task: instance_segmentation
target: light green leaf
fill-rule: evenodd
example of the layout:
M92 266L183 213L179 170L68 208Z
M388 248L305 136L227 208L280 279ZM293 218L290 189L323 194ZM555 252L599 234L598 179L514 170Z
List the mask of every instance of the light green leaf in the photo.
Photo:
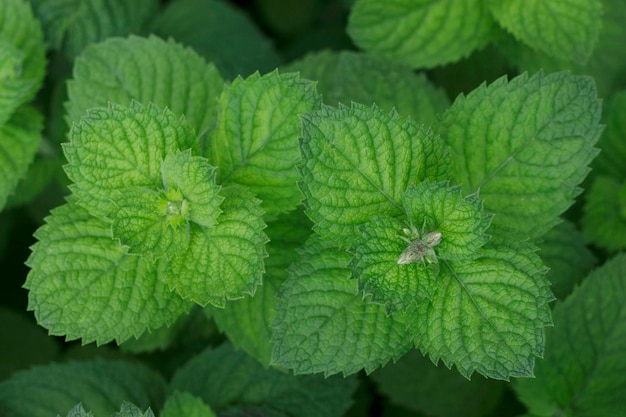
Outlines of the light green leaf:
M352 403L351 396L356 386L357 379L353 378L345 379L337 377L327 378L309 375L296 377L285 372L266 368L243 352L234 350L228 343L215 349L209 348L193 358L177 371L170 384L170 391L179 390L188 392L200 398L214 409L216 413L221 414L230 407L238 405L250 405L249 416L255 409L266 407L276 411L301 417L317 417L321 416L334 417L342 416Z
M280 57L270 42L255 25L250 18L239 9L226 2L211 0L180 0L169 3L165 9L154 21L152 26L153 32L164 38L172 37L178 41L193 48L209 62L213 62L226 79L231 80L239 75L247 76L256 71L264 73L273 70L280 65Z
M142 410L130 402L124 401L121 406L120 411L114 414L113 417L155 417L153 413L149 407L145 412L140 411Z
M81 403L78 404L78 405L68 412L67 417L94 417L93 413L85 411ZM57 413L57 417L61 417L58 415Z
M452 159L457 160L455 182L462 184L464 194L470 194L479 190L486 210L495 213L492 223L518 230L531 236L540 236L557 223L559 215L572 204L573 199L580 191L577 187L589 171L588 165L596 153L594 146L600 134L600 105L593 82L590 78L559 73L546 76L540 73L530 77L524 74L508 82L504 77L487 86L480 86L466 97L460 96L444 116L439 131L451 149Z
M101 217L114 218L119 207L114 200L116 191L122 193L133 187L145 187L158 191L163 185L161 166L167 154L194 147L194 135L186 123L167 109L162 110L153 105L144 106L134 101L129 107L111 105L107 108L92 109L82 121L74 126L70 132L70 141L62 147L69 163L64 168L69 177L75 184L70 187L78 197L78 202L94 215Z
M7 70L12 72L21 79L30 83L30 90L22 96L22 104L32 99L41 85L44 77L46 64L43 34L39 21L35 18L28 2L23 0L3 0L0 4L0 49L3 59L0 67L2 71L0 81L7 75ZM6 98L3 91L1 105ZM14 61L19 55L19 65ZM7 62L3 61L9 57L14 58ZM11 68L9 63L18 65ZM15 51L19 51L17 57Z
M0 210L4 207L8 197L14 190L20 180L26 173L35 156L41 136L43 121L41 115L31 107L21 107L6 124L0 126L0 179Z
M68 82L68 93L67 116L70 122L78 122L88 110L97 107L106 107L111 103L129 106L134 99L145 105L153 103L160 107L166 107L178 115L184 115L187 121L201 139L205 136L206 132L214 129L217 117L217 99L223 87L223 81L214 66L206 63L203 59L191 50L183 47L171 40L165 41L154 36L147 38L132 36L126 39L113 38L101 43L89 46L75 63L73 71L73 79Z
M606 127L598 143L601 151L597 158L593 161L593 174L607 175L616 180L620 181L626 177L626 90L621 90L613 95L605 109L604 118L606 121Z
M417 351L413 350L401 358L399 362L376 371L370 376L381 392L385 395L394 403L415 411L422 411L424 415L454 417L483 417L491 414L501 397L506 383L482 378L473 378L470 382L457 373L442 366L435 366Z
M110 225L89 215L87 211L71 201L52 211L52 215L46 219L46 224L35 233L38 241L33 247L27 263L31 268L24 286L29 290L29 310L33 310L39 324L48 329L51 335L65 335L68 340L81 339L84 344L94 341L100 344L115 340L119 343L133 336L137 337L147 330L154 329L173 322L190 308L190 303L183 300L169 289L165 272L167 261L127 254L129 250L111 237Z
M546 233L539 244L540 249L538 253L544 263L549 269L547 276L552 285L552 290L558 300L564 299L592 268L596 260L592 252L588 249L581 233L569 222L563 222Z
M357 0L351 11L348 27L348 33L357 45L368 52L409 65L415 68L430 68L456 61L468 55L473 51L487 44L490 38L493 22L484 0L393 0L382 2L378 0Z
M170 288L174 289L184 298L188 298L203 306L209 303L219 307L224 307L227 300L242 298L246 295L253 295L261 280L264 269L264 259L267 255L265 245L268 239L263 230L266 226L262 219L263 210L259 207L260 202L244 187L233 185L222 189L221 195L225 198L221 206L222 214L218 217L216 226L210 229L191 224L189 229L190 239L188 250L181 254L170 262L168 270Z
M489 225L492 216L484 213L482 209L482 204L476 195L471 195L464 198L461 194L461 187L457 186L453 187L446 182L434 183L426 180L414 186L410 186L403 195L402 202L411 225L417 228L423 228L418 238L423 239L426 234L434 232L442 234L441 242L436 245L436 253L439 258L450 260L471 260L478 256L480 248L487 242L488 236L485 232Z
M312 53L300 60L289 64L284 71L299 71L301 76L317 81L317 89L322 95L325 104L336 106L340 103L349 105L352 101L369 105L374 103L384 111L390 111L394 108L402 115L411 117L427 126L431 125L437 120L437 116L450 106L449 100L443 91L437 88L422 74L415 74L410 68L373 55L348 51L337 52L325 51Z
M263 202L263 207L269 216L274 216L281 212L293 210L302 200L302 196L297 186L297 182L300 178L295 166L300 160L298 140L301 134L301 125L300 114L320 108L322 98L316 93L314 83L308 80L301 79L294 73L280 74L276 71L263 76L256 73L246 79L237 78L222 94L219 101L220 113L217 130L211 142L209 159L218 169L220 183L233 183L248 186Z
M595 244L613 251L626 249L626 197L626 171L621 182L606 176L599 176L595 178L587 194L582 222L584 236Z
M416 184L425 179L445 180L449 175L450 164L447 151L442 142L411 119L404 119L394 111L387 113L374 106L370 107L354 103L349 108L341 105L337 108L325 106L319 111L303 115L303 137L301 144L303 159L301 188L306 197L307 214L315 224L314 229L325 238L335 240L340 246L350 246L360 240L359 225L369 221L373 215L384 214L395 216L404 213L400 197L409 184Z
M591 55L598 38L601 24L602 3L598 0L555 0L548 2L540 0L488 0L488 7L499 24L512 33L516 38L532 47L557 58L582 64L586 62Z
M22 78L21 76L24 53L0 37L0 126L4 125L18 107L31 99L36 87L35 80Z
M0 383L0 407L7 417L49 417L56 414L63 415L79 413L76 403L80 400L84 406L83 413L74 416L91 416L84 412L84 409L91 410L95 416L110 416L118 409L123 401L130 401L144 408L151 406L158 409L165 394L165 382L159 374L137 363L125 361L96 359L91 361L73 362L40 366L16 373L13 377Z
M160 417L214 417L216 416L208 405L205 404L201 399L186 392L176 392L167 398L163 409L160 414Z
M364 369L368 373L391 360L395 361L411 347L411 321L408 316L398 312L389 317L384 306L369 302L357 290L356 282L350 279L351 272L348 267L351 257L347 252L339 250L331 243L312 237L299 252L299 258L291 269L291 275L282 286L274 324L273 349L273 363L292 369L297 373L323 373L327 376L338 373L349 375Z
M537 363L534 379L516 381L515 388L519 397L536 416L544 417L557 415L607 417L621 416L624 412L624 388L626 384L626 359L623 353L626 349L626 258L625 254L620 254L590 274L576 290L563 302L554 307L554 328L548 331L544 359Z
M74 59L88 44L94 44L114 36L123 36L141 31L142 26L158 11L158 0L135 0L131 1L121 0L30 0L36 15L42 22L47 40L53 49L63 49L69 58Z
M282 214L273 222L268 225L266 232L270 240L267 246L268 257L265 261L265 273L263 277L263 285L258 287L254 297L248 297L227 303L224 309L216 308L207 309L207 313L213 317L219 329L227 335L230 342L237 348L242 349L266 366L270 364L272 345L270 341L273 332L271 325L276 314L275 309L278 303L277 294L280 286L287 277L286 268L293 262L296 248L302 245L311 232L311 227L310 223L302 211L298 210L287 214Z
M514 235L508 235L505 242L494 235L490 242L483 247L483 256L468 263L443 261L433 295L428 302L418 303L417 315L418 329L415 335L415 345L435 363L441 359L448 368L454 364L462 375L469 378L474 371L491 378L507 380L511 377L532 376L535 357L542 357L544 342L544 327L551 324L549 302L553 299L545 273L545 268L535 252L536 248L526 241L514 242Z

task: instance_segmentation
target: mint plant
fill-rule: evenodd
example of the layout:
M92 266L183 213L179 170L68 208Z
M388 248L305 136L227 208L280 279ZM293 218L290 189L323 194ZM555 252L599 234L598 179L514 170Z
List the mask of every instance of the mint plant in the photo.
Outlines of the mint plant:
M621 416L626 389L623 321L626 218L624 92L625 59L626 17L618 0L534 2L474 0L423 1L319 0L297 9L273 0L257 0L250 10L226 1L6 0L0 7L0 171L5 179L0 188L0 260L9 272L2 301L0 414L10 416L358 416L362 415L507 416ZM339 35L312 41L318 31L331 34L336 27Z

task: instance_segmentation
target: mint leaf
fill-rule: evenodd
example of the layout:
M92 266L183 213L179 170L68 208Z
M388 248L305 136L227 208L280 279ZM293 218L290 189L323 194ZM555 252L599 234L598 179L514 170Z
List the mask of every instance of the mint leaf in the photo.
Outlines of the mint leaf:
M408 409L421 412L425 415L453 417L482 417L491 414L501 398L504 390L505 384L501 382L482 378L475 378L469 381L457 373L442 366L435 366L417 351L413 350L404 356L395 364L387 366L373 373L371 377L380 391L388 397L392 403L404 406Z
M254 297L248 297L227 303L224 309L216 308L208 309L207 313L213 317L219 329L227 335L230 342L237 348L242 349L266 366L270 364L272 345L270 341L273 331L271 326L276 314L275 309L278 303L277 294L281 285L288 276L286 269L293 262L295 249L303 244L306 239L310 234L310 223L301 210L280 215L276 220L268 225L266 232L270 240L266 247L269 256L265 261L265 273L263 277L263 285L258 287Z
M606 122L606 127L598 143L601 151L593 163L594 174L607 175L617 180L624 179L626 171L626 138L626 105L626 90L622 90L613 95L607 105L604 114Z
M119 343L133 336L137 337L147 330L171 323L190 308L190 304L170 291L165 272L167 261L130 255L127 248L111 237L110 225L90 215L87 211L70 200L67 204L54 209L44 225L34 234L38 241L33 247L27 263L31 268L24 285L29 291L29 310L33 310L39 324L48 329L51 335L65 335L68 340L81 339L84 344L94 341L100 344L115 340Z
M620 182L610 177L604 176L599 176L595 178L587 194L582 222L584 237L598 245L613 251L621 250L626 248L626 174L624 180Z
M193 48L209 62L213 62L220 72L226 79L231 80L239 75L246 76L256 71L264 73L273 70L280 65L280 57L272 44L255 25L253 21L238 8L226 2L211 0L181 0L169 3L165 9L154 21L152 27L153 32L164 38L172 37L178 41Z
M154 36L147 38L132 36L126 39L114 38L89 46L75 63L73 71L73 79L68 82L68 91L67 116L70 122L78 122L87 111L95 107L106 107L111 103L129 106L134 99L145 105L153 103L160 107L168 107L173 113L184 116L199 138L203 138L208 131L214 129L217 116L216 100L223 87L223 81L214 66L206 63L203 59L191 50L183 47L171 40L165 41Z
M547 276L552 285L552 290L556 298L560 300L564 299L592 268L596 260L593 254L586 246L586 242L581 233L576 229L572 223L566 221L558 225L546 233L538 245L540 249L538 253L545 265L549 268Z
M449 261L443 261L430 298L427 302L418 302L416 317L418 327L414 339L417 347L435 363L441 359L448 368L454 364L462 375L469 378L474 371L491 378L507 380L511 377L531 376L535 358L543 355L544 327L551 324L548 302L553 299L541 260L535 253L536 249L532 244L522 241L515 242L510 234L505 242L498 237L503 234L499 231L482 250L483 256L469 263Z
M87 45L97 43L113 36L123 36L140 31L142 26L158 11L158 0L137 0L130 2L123 0L30 0L37 16L42 22L46 36L46 39L53 49L63 49L67 56L71 59L78 55Z
M194 146L194 137L190 128L184 121L166 109L162 110L153 105L143 106L137 102L132 102L129 108L112 105L107 108L92 109L82 121L74 126L70 132L70 141L62 147L69 163L64 168L69 177L75 184L70 187L78 197L78 201L94 215L107 218L114 218L118 210L118 206L114 200L116 193L121 194L133 187L145 187L156 191L163 185L162 172L162 163L167 154Z
M557 223L559 215L572 204L573 198L581 191L576 187L588 173L587 166L595 155L594 145L600 134L600 106L592 79L560 73L545 76L539 73L529 78L525 73L509 82L503 77L488 86L481 86L467 96L459 96L453 105L443 117L439 131L451 150L451 158L456 161L455 182L462 184L464 195L479 191L486 210L495 213L494 224L516 229L533 237L540 236Z
M314 230L325 238L334 240L341 246L351 246L361 238L357 226L370 220L373 215L382 214L397 216L403 213L401 196L409 184L415 184L425 179L446 180L450 164L447 152L442 142L411 119L404 119L394 111L387 113L374 106L370 107L354 103L350 108L341 105L337 108L325 106L321 110L303 116L303 137L301 144L303 159L301 188L306 197L307 215L315 222Z
M85 411L81 403L78 404L78 405L68 412L67 417L94 417L93 413ZM57 413L57 417L61 417L58 415Z
M325 104L336 106L340 103L349 105L352 101L369 105L374 103L384 111L390 111L394 108L402 115L411 117L428 126L433 124L437 118L450 104L444 92L432 85L423 74L416 74L408 67L377 56L349 51L334 52L329 50L309 54L300 60L291 63L283 70L288 71L299 71L301 76L317 81L317 89L322 95Z
M238 78L224 90L219 100L220 114L217 130L211 142L209 160L218 167L219 183L234 183L248 186L263 201L262 205L268 216L274 216L281 212L292 210L300 203L302 196L295 183L300 179L295 166L300 159L298 139L301 134L300 114L320 108L321 98L316 92L314 83L300 78L294 73L280 74L276 71L264 76L255 73L245 80Z
M113 417L155 417L153 412L149 408L144 412L140 411L142 410L131 403L123 401L119 412L114 414Z
M204 403L201 399L186 392L175 392L174 394L168 397L159 417L215 417L216 415L212 411L209 406Z
M623 388L626 384L626 363L623 353L626 348L626 311L624 302L626 283L626 255L620 254L590 274L576 290L563 302L556 305L553 312L554 326L547 335L544 359L537 363L534 379L516 381L515 388L520 399L529 407L531 412L538 416L568 415L577 416L591 415L601 417L623 415Z
M366 301L357 289L356 283L350 279L351 272L348 267L351 257L347 252L337 250L334 244L312 237L299 252L299 258L290 269L291 274L281 287L280 298L274 323L273 350L273 363L292 369L297 373L323 373L327 376L338 373L349 375L364 369L368 373L392 360L396 360L411 347L411 322L408 316L399 312L391 316L387 315L384 306Z
M246 406L250 408L248 415L253 415L254 410L266 407L270 410L288 415L296 415L301 417L342 416L351 404L351 395L356 385L356 379L328 378L310 375L295 377L279 370L268 369L241 351L236 351L227 343L215 349L209 348L190 360L176 372L169 387L170 391L179 390L188 392L200 398L212 407L219 415L228 414L228 408L236 406Z
M519 40L554 57L583 64L590 57L597 39L600 28L602 5L599 0L560 0L549 2L538 0L510 0L506 1L488 0L489 9L500 25L507 29Z
M159 374L137 363L125 361L96 359L91 361L62 363L40 366L16 373L13 377L0 383L0 406L8 417L47 417L57 414L62 415L73 414L79 417L81 408L83 415L90 416L83 409L91 410L95 416L108 416L118 410L122 401L130 401L144 408L149 406L158 407L165 393L165 382ZM84 409L76 406L78 401L82 402ZM133 414L121 414L129 417Z
M0 125L0 179L0 210L4 207L10 194L13 192L19 181L26 173L35 156L40 141L43 122L42 117L39 113L32 108L28 107L21 107L6 124Z
M236 185L222 188L221 194L224 198L221 208L222 214L218 217L216 226L210 229L191 224L189 230L189 249L169 262L168 271L170 288L174 289L184 298L188 298L201 305L212 304L218 307L224 307L227 300L242 298L245 295L253 295L261 280L264 266L264 259L267 255L265 244L268 240L263 230L266 226L262 219L263 210L259 207L260 202L246 188Z
M422 0L418 2L407 0L397 0L382 2L375 0L357 0L351 11L348 27L348 33L357 45L368 52L418 68L429 68L457 61L486 44L490 38L493 23L484 0Z
M22 79L21 74L24 54L0 37L0 126L6 123L7 121L18 107L31 99L35 89L35 81L31 79Z

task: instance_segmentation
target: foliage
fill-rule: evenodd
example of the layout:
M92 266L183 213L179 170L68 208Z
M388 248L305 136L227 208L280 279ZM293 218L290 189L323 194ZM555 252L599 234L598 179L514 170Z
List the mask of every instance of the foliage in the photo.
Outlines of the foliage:
M256 1L196 0L3 0L0 4L0 257L2 271L0 416L140 417L429 415L434 416L625 416L626 368L624 315L626 262L626 162L626 11L621 0L356 0Z

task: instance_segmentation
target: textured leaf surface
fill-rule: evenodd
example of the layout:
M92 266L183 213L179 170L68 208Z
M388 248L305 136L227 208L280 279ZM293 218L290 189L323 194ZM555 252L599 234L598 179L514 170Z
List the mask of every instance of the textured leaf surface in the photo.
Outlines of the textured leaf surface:
M375 0L358 0L352 9L348 27L348 32L357 46L369 52L407 64L413 67L428 68L454 62L468 55L474 50L485 45L489 40L493 23L484 0L394 0L382 2Z
M263 202L263 207L269 215L275 215L281 212L292 210L300 203L302 196L296 184L300 177L295 166L300 159L298 140L301 134L300 114L318 109L321 104L321 98L317 93L313 82L299 78L295 73L281 74L275 72L262 76L256 73L245 80L238 78L224 90L219 100L220 114L217 130L211 142L210 161L219 168L218 172L220 183L234 183L248 186Z
M490 414L497 404L502 394L505 383L481 378L473 378L470 382L457 373L442 366L435 366L418 352L414 350L402 357L398 363L386 366L370 375L380 390L384 394L394 403L415 411L422 412L427 415L451 417L482 417Z
M164 407L160 414L160 417L216 417L209 406L204 403L201 399L186 392L182 393L176 392L166 400Z
M223 410L236 405L249 405L252 409L249 414L254 415L252 411L258 407L267 407L272 410L302 417L342 416L352 403L351 396L356 386L356 379L330 378L309 375L296 377L281 371L265 368L243 352L234 350L230 345L225 344L215 349L209 348L193 358L175 374L170 385L170 390L186 391L202 399L221 415Z
M341 245L350 246L361 238L357 227L367 221L375 214L402 215L401 195L410 183L415 184L425 179L440 180L446 179L450 165L447 152L442 142L410 119L404 119L394 111L386 113L376 107L369 107L354 103L349 107L325 107L320 111L303 115L303 137L301 144L303 159L301 188L306 197L307 214L315 224L315 230L324 237L335 240Z
M274 338L273 363L292 369L297 373L323 373L327 376L338 373L346 375L355 373L362 369L368 373L392 360L396 360L411 347L411 320L400 312L387 316L385 306L369 302L357 290L356 282L350 279L351 272L348 267L351 257L347 252L339 250L328 242L313 237L299 252L299 258L292 267L290 276L281 287L280 298L274 323Z
M582 234L569 222L565 222L558 225L546 233L539 244L540 249L538 253L544 263L549 269L547 277L552 284L551 288L556 298L560 300L564 299L593 267L596 260L593 254L587 247Z
M0 126L4 124L18 107L29 100L34 93L35 81L31 79L25 79L21 77L22 66L24 57L23 53L7 42L2 38L0 38Z
M145 409L150 405L156 408L160 405L165 394L165 383L161 376L139 364L125 361L96 359L92 361L45 365L17 373L11 378L0 383L0 405L6 417L47 417L57 414L65 416L80 401L86 410L91 410L95 416L109 416L119 409L122 401L131 401Z
M115 340L119 343L133 336L137 337L145 331L171 323L190 308L190 304L170 291L165 273L166 261L155 261L151 258L129 255L127 249L111 238L110 225L89 215L87 211L72 202L53 210L45 225L34 234L38 239L27 262L31 268L24 286L29 290L29 310L33 310L39 324L48 329L51 335L65 335L68 340L81 338L84 344L95 341L99 344Z
M265 246L268 239L263 230L266 226L262 219L263 212L259 205L259 200L244 187L234 185L222 189L221 195L225 198L221 207L222 213L217 220L218 224L210 229L191 224L189 229L190 241L188 250L170 262L168 271L170 287L176 290L183 298L188 298L201 305L212 304L219 307L224 307L227 300L242 298L246 295L253 295L261 280L264 269L264 258L268 255Z
M530 409L533 414L543 417L555 415L609 417L624 415L623 393L626 386L626 360L623 354L626 348L626 255L620 254L590 274L568 299L554 307L554 328L548 331L544 359L537 363L534 379L516 381L515 388L519 397Z
M70 142L64 145L64 150L68 163L64 168L69 177L75 184L70 187L78 197L79 203L96 216L113 218L119 208L114 200L116 192L122 193L133 187L144 187L156 190L163 184L161 166L167 154L179 150L191 148L194 143L193 133L186 123L167 109L162 110L153 105L144 106L134 101L129 107L113 106L91 110L85 118L70 131Z
M582 223L584 236L589 240L598 245L614 251L626 249L626 171L621 182L606 176L599 176L595 178L586 196Z
M120 411L114 414L113 417L155 417L151 409L149 408L144 412L139 408L130 402L124 401L120 407Z
M94 417L93 413L85 411L81 403L80 402L77 406L72 409L71 409L67 415L67 417ZM58 413L56 417L59 417Z
M68 97L67 112L69 121L78 122L88 110L97 107L107 107L109 103L129 105L133 99L145 105L153 103L161 107L167 107L178 116L183 115L199 137L203 137L206 132L214 128L217 116L217 99L223 87L223 81L214 66L206 63L203 59L191 50L171 41L165 41L156 37L142 38L131 36L126 39L114 38L87 48L75 63L72 80L68 82Z
M237 8L226 2L211 0L182 0L169 3L167 8L155 19L152 28L155 33L165 38L172 37L178 41L193 48L209 62L213 62L226 79L231 80L239 75L247 76L257 71L264 73L272 70L280 65L280 57L270 42L248 17Z
M486 209L496 214L493 223L518 230L538 237L558 222L557 217L572 204L573 198L581 191L576 187L588 173L587 166L596 153L593 147L601 131L599 123L600 105L592 79L560 73L545 76L540 73L529 78L525 74L508 82L503 77L486 87L482 85L466 97L460 96L442 119L440 132L451 149L451 156L457 162L455 181L462 184L464 193L468 194L479 190Z
M494 237L483 249L483 256L468 263L443 262L430 302L417 303L418 328L415 339L416 346L436 364L440 358L449 368L454 364L462 375L469 378L474 371L491 378L507 380L511 377L532 376L535 357L542 357L544 344L544 327L551 324L549 302L553 299L543 266L532 245L523 241L509 247Z
M602 3L598 0L558 0L547 2L539 0L510 0L506 1L488 0L489 8L500 25L507 29L519 40L552 56L565 60L584 64L590 56L597 41L601 23Z
M0 210L4 207L8 196L13 192L19 181L26 173L35 156L41 136L43 121L41 115L33 109L29 107L22 107L12 118L8 123L0 126L0 179Z
M622 90L614 94L606 107L605 112L606 127L598 143L601 151L597 158L593 161L593 173L606 175L610 176L616 180L621 180L626 178L626 90Z
M270 240L267 246L268 257L265 261L265 273L263 277L263 285L259 286L254 296L227 303L224 309L213 308L208 311L215 321L220 330L226 334L230 342L237 348L242 349L266 366L270 364L272 345L270 341L273 332L271 325L276 314L275 309L278 303L277 294L280 286L287 277L286 269L294 261L296 248L302 245L311 232L310 223L302 211L300 210L281 215L273 222L268 225L266 232Z
M322 95L325 104L336 106L340 103L349 105L352 101L368 105L374 103L384 111L390 111L394 108L402 115L411 117L427 126L433 125L437 118L450 104L444 92L432 85L423 74L415 74L409 67L372 55L347 51L338 52L324 51L309 54L304 58L288 65L284 71L299 71L301 76L317 81L317 89Z
M143 25L156 13L158 6L158 0L136 0L132 1L118 0L30 0L37 16L42 22L48 43L55 49L63 49L68 56L73 59L89 44L97 43L113 36L123 36L133 33L138 33Z

